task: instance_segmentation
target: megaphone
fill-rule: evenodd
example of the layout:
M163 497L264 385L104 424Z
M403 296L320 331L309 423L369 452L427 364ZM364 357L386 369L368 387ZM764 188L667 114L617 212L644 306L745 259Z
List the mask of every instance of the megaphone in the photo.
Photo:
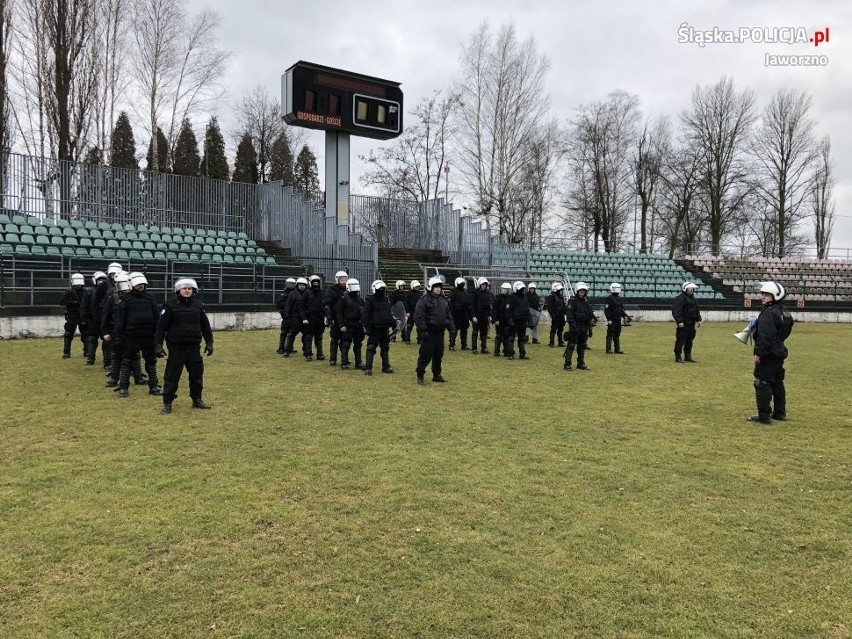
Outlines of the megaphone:
M753 337L753 333L756 327L757 322L757 318L752 318L749 322L746 328L734 334L737 339L744 344L748 344L752 342Z

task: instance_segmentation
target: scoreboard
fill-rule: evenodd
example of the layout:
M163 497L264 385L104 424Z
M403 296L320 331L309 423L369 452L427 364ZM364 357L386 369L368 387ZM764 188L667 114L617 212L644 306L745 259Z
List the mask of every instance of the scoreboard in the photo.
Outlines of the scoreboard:
M288 68L282 77L282 92L281 117L291 125L384 140L396 138L403 131L403 96L399 83L302 61Z

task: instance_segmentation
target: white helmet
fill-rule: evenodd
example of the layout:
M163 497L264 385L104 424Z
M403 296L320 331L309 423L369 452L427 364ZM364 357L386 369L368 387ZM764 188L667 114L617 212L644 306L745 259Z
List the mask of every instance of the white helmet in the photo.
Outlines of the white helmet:
M386 289L386 285L384 281L380 280L376 280L372 282L371 289L374 294L378 289Z
M410 289L415 290L421 287L420 281L416 280L412 280L410 284Z
M698 285L692 282L684 282L681 287L682 291L686 292L691 289L693 290L698 288Z
M551 291L554 292L562 291L564 288L563 284L560 282L553 282L551 286Z
M119 272L123 270L121 263L113 262L108 265L107 274L110 275L115 275Z
M478 286L482 286L484 284L490 284L489 280L485 277L480 277L477 284Z
M180 278L175 282L174 286L174 290L177 294L182 288L193 288L196 292L199 288L196 281L192 278Z
M622 286L620 283L614 282L609 286L610 293L616 294L620 294L622 291Z
M123 270L116 274L114 281L116 289L120 292L126 292L131 290L130 274Z
M514 282L513 287L514 292L518 292L523 290L526 288L524 283L521 281L518 281Z
M301 284L303 284L308 287L308 280L304 277L299 277L296 281L297 286Z
M285 281L285 286L288 288L295 288L296 284L296 279L292 277L288 277Z
M466 284L466 281L464 277L459 277L455 279L454 284L457 287L461 286Z
M133 272L129 274L129 278L131 287L135 287L140 284L148 286L148 282L144 274L140 272Z
M85 282L85 277L80 273L73 273L70 278L71 286L84 286Z
M589 289L589 285L582 281L576 283L574 287L575 293L577 293L581 290L585 290L588 294Z
M430 291L437 286L442 288L445 280L443 276L436 275L432 277L428 280L428 286Z
M92 278L93 285L97 285L98 281L102 279L106 279L108 277L107 274L101 271L97 271L93 273Z
M317 275L311 275L308 279L312 287L315 282L321 285L321 278Z
M340 279L345 279L349 277L347 273L342 270L337 272L336 271L335 278L339 284L340 283Z
M528 285L527 289L537 289L537 286L535 282L530 282Z
M360 292L361 288L358 280L354 278L350 278L347 282L346 287L347 292Z
M782 299L786 296L786 291L781 285L773 281L768 281L766 282L762 282L759 287L759 292L771 294L774 300L778 301Z
M501 291L509 292L512 288L511 284L509 282L505 282L501 284Z
M405 282L402 280L397 280L395 284L396 289L399 290L403 289L405 285Z

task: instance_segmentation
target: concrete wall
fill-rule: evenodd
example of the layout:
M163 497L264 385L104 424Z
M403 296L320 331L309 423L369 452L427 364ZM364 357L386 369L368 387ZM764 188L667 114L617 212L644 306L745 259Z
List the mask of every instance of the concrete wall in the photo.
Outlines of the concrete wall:
M44 337L60 337L63 333L64 319L60 316L0 317L0 339L18 339ZM280 315L276 312L258 312L254 313L208 313L214 331L259 330L280 327ZM797 322L838 323L852 323L852 312L798 312L791 310ZM730 322L746 324L750 318L757 316L759 308L749 310L723 311L708 310L701 313L705 322ZM671 314L668 310L632 311L634 322L672 322ZM548 313L544 312L541 317L541 325L550 324Z

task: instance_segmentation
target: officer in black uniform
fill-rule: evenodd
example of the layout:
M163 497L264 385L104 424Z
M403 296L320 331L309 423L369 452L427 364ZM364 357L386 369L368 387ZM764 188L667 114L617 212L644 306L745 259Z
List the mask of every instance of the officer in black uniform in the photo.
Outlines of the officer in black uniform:
M308 352L305 359L310 360L312 354L311 345L312 340L316 351L316 361L322 361L326 359L323 352L323 336L325 328L325 316L323 306L323 294L321 277L312 274L309 278L309 287L302 299L302 309L304 313L304 317L308 319L310 334L307 338Z
M334 314L337 320L340 332L341 369L346 370L350 369L349 350L352 346L356 369L362 370L362 349L365 333L363 325L363 316L364 302L360 295L360 282L354 278L348 278L346 285L346 293L338 297L335 306Z
M440 383L446 382L442 375L442 361L444 350L444 330L456 331L448 301L444 298L442 289L443 283L441 277L431 277L428 283L429 291L417 304L414 316L414 322L418 329L418 334L423 336L416 367L417 383L421 385L425 384L424 378L426 367L431 361L432 381Z
M168 348L168 357L164 374L163 405L161 414L170 414L183 369L186 368L189 380L189 391L193 409L211 409L202 399L204 366L200 351L201 339L205 341L205 352L208 357L213 354L213 335L208 317L202 304L197 298L198 286L193 278L181 278L176 281L174 287L176 298L165 303L158 322L154 339L156 357L162 357L166 354L163 347L164 339Z
M380 350L383 373L394 373L389 357L389 331L396 321L391 312L391 306L385 282L376 279L371 286L372 294L366 297L362 319L363 326L368 339L364 374L371 377L373 362L378 347Z
M456 338L460 333L461 339L461 351L468 350L467 341L467 334L473 310L473 299L466 289L467 284L466 279L462 277L458 277L455 281L455 287L449 299L449 305L456 330L449 333L449 351L455 351Z
M76 332L79 325L81 332L80 336L85 354L87 337L83 332L81 318L81 305L85 292L85 277L80 273L73 273L70 279L71 287L65 290L58 303L65 308L65 317L62 358L67 359L71 357L71 345Z
M762 295L763 307L758 317L753 335L754 343L754 383L757 411L757 415L749 417L749 421L767 424L773 420L786 421L786 397L784 360L788 357L788 350L784 342L791 332L793 320L782 304L787 291L777 282L770 281L761 283L759 290Z
M585 282L579 281L575 286L575 296L569 301L566 314L567 322L569 326L568 342L564 356L564 370L572 370L572 360L575 347L577 351L577 368L581 370L588 370L585 361L585 354L588 337L588 331L596 319L591 305L587 297L589 288Z
M115 312L118 306L123 303L124 298L130 293L131 287L128 273L122 270L114 277L114 287L108 295L104 304L100 323L103 341L111 344L111 364L106 383L106 387L117 387L124 350L122 345L116 343L113 337L113 332ZM147 383L147 378L142 374L140 357L137 353L132 362L131 371L136 385L141 385Z
M527 287L527 298L530 309L540 313L542 309L541 299L537 293L537 286L535 282L530 282ZM527 338L531 338L532 344L539 344L538 335L538 323L527 332Z
M330 366L337 366L337 354L339 345L340 337L339 323L335 315L336 302L347 292L347 286L348 274L341 270L335 274L335 283L331 284L326 291L322 299L325 318L325 325L329 327L330 339L330 349L329 362Z
M303 299L307 293L308 281L305 277L301 277L296 280L296 288L289 294L285 304L285 308L282 315L288 318L290 328L288 333L283 355L285 358L290 356L294 352L294 343L296 335L302 334L301 342L303 354L307 354L306 344L309 327L309 322L305 321L302 311Z
M484 276L478 280L478 288L473 294L473 314L472 321L473 325L472 338L472 353L477 355L477 340L479 339L482 354L488 354L488 334L494 297L490 290L490 283Z
M417 280L412 280L410 284L410 290L406 293L404 302L407 316L407 324L403 336L403 342L407 343L411 343L411 334L415 327L413 318L417 303L424 295L420 282ZM422 336L418 328L416 339L417 344L421 344Z
M566 320L566 307L564 295L564 285L560 282L554 282L551 286L551 293L547 296L545 301L547 310L551 319L551 325L549 339L549 347L555 348L555 338L559 347L564 347L564 340L563 336Z
M402 280L397 280L395 284L395 289L390 294L390 302L392 310L397 303L402 302L404 308L406 293L404 289L406 283ZM392 342L396 342L396 332L391 336L390 341Z
M85 325L88 345L86 365L94 365L97 353L98 342L101 334L100 326L101 314L95 301L95 294L98 289L108 278L107 274L101 271L97 271L92 275L93 289L87 289L86 293L81 301L81 324Z
M97 344L97 339L104 333L100 329L100 319L103 314L103 307L111 292L114 287L114 280L117 274L123 270L122 265L116 262L111 262L108 267L106 281L100 281L95 290L94 296L92 313L96 320L99 330L95 339L95 347ZM104 371L108 373L111 366L111 349L112 345L110 341L102 341L102 351L104 362Z
M632 319L626 312L620 296L622 292L622 287L620 283L615 282L610 285L610 294L604 308L604 315L607 322L606 347L606 353L625 354L621 349L620 338L622 330L622 320L627 319L628 321Z
M506 318L504 318L506 306L511 295L511 284L505 281L501 286L500 293L494 297L491 320L495 327L494 357L500 357L505 338L504 326L508 323Z
M114 311L112 342L116 342L119 347L124 349L119 377L119 397L124 398L128 396L129 382L133 358L141 351L148 377L149 393L153 395L161 395L161 389L158 383L157 362L154 339L159 313L158 304L146 293L147 279L141 272L130 273L131 292Z
M701 325L702 318L694 293L698 286L691 282L686 282L681 285L682 293L675 298L672 305L672 314L676 324L676 339L674 349L676 363L688 362L693 363L697 362L692 357L693 342L696 335L696 331Z
M509 295L506 305L506 312L501 314L504 334L504 352L509 360L515 360L515 350L514 345L516 340L518 345L519 359L525 360L529 358L526 353L526 329L530 316L530 308L525 285L522 281L517 281L512 285L513 294Z
M279 346L276 353L280 355L284 355L287 340L287 336L289 332L291 321L289 316L285 315L285 311L287 307L287 299L296 287L296 278L288 277L285 282L285 288L281 295L277 301L276 306L282 319L280 329L279 342Z

